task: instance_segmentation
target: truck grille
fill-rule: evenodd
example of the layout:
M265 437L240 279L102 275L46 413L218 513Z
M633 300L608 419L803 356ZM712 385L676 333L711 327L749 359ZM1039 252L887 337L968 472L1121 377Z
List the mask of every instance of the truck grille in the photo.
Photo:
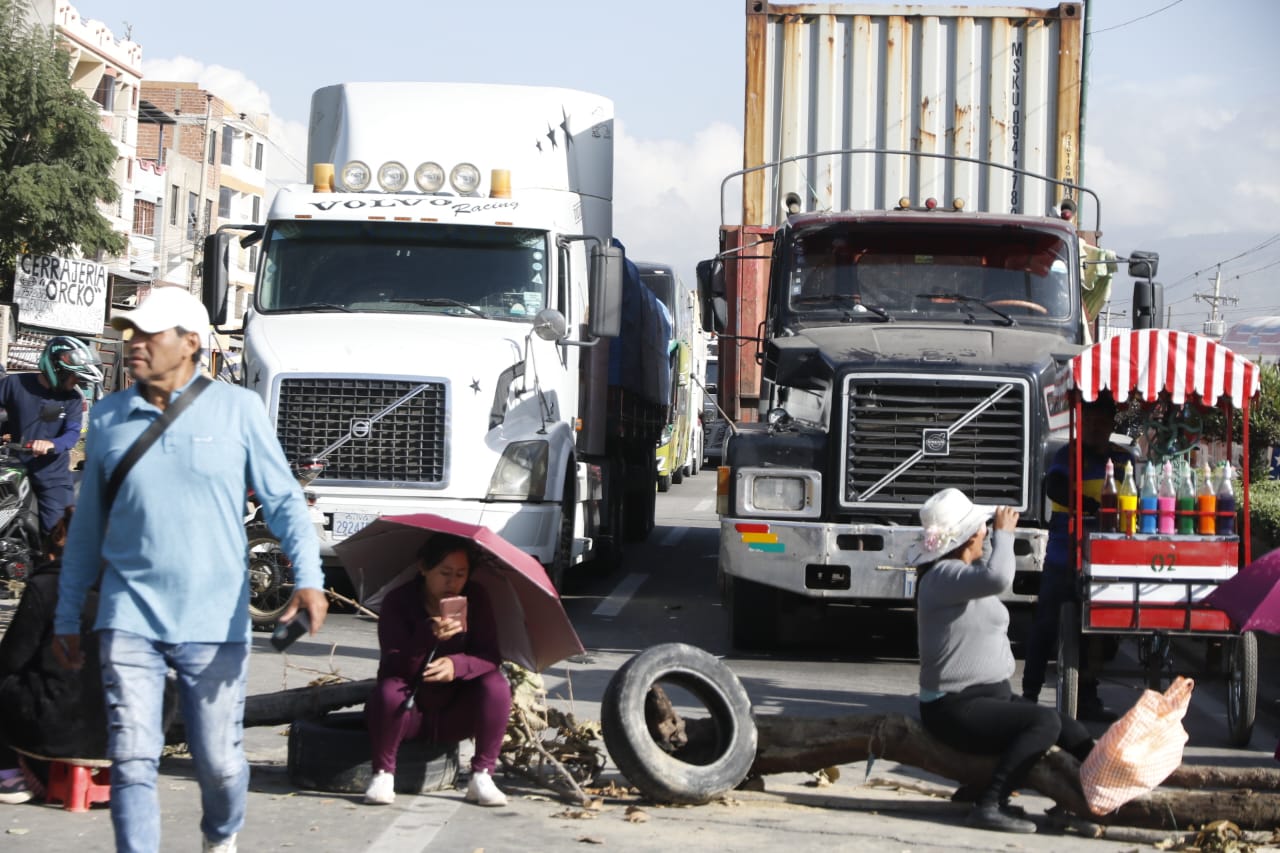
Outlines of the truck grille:
M853 375L846 380L846 442L842 505L864 508L916 508L941 488L956 487L980 504L1004 504L1026 510L1028 473L1026 436L1028 431L1027 386L1021 379L951 377L925 380ZM1004 394L947 437L939 455L922 454L926 433L938 438L1004 389Z
M290 378L281 383L277 431L287 458L292 461L309 458L350 433L355 426L357 435L327 456L321 480L443 485L446 472L446 388L442 382L340 378ZM359 436L368 420L425 383L428 387L367 427L367 436Z

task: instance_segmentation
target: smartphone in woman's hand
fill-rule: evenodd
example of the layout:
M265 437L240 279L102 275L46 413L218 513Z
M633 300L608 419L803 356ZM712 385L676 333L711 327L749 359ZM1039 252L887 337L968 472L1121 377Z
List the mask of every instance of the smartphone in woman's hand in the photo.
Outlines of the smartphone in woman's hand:
M461 631L465 632L467 628L467 599L463 596L451 596L440 599L440 609L442 617L457 620L461 626Z

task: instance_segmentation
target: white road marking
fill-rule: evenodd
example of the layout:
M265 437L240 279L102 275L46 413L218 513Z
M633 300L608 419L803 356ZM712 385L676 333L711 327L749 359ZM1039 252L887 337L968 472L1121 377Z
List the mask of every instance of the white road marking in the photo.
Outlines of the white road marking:
M462 803L461 799L427 796L412 796L400 795L398 801L407 803L407 809L367 848L366 853L418 853L427 849L434 838L447 824Z
M624 578L607 598L599 604L592 615L607 618L611 618L619 614L631 597L647 578L647 574L637 574L633 573Z
M689 528L681 526L670 528L659 544L665 547L671 547L676 545L684 536Z
M712 511L714 508L715 498L705 498L694 505L694 513L702 513Z

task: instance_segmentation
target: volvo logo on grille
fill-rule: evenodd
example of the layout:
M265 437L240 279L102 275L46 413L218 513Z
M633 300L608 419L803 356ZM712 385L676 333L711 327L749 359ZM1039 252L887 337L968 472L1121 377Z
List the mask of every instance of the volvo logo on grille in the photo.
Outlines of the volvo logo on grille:
M946 429L924 429L922 437L922 453L927 456L944 456L949 455L949 436Z
M350 423L350 431L353 437L358 438L368 438L372 430L372 421L368 419L353 419Z

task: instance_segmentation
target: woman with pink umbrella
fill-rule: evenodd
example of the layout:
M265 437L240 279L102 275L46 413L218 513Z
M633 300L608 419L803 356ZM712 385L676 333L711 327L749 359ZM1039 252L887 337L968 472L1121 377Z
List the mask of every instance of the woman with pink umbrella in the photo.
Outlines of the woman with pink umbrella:
M425 737L444 742L475 738L475 749L466 799L484 806L503 806L508 800L492 779L511 709L511 689L502 671L498 627L488 594L482 585L469 583L475 552L468 538L436 532L417 550L417 578L390 590L382 601L378 628L380 659L376 686L364 709L371 742L373 776L363 799L368 804L390 804L395 800L394 779L397 752L403 741ZM465 609L460 613L448 607L460 596L465 598Z

